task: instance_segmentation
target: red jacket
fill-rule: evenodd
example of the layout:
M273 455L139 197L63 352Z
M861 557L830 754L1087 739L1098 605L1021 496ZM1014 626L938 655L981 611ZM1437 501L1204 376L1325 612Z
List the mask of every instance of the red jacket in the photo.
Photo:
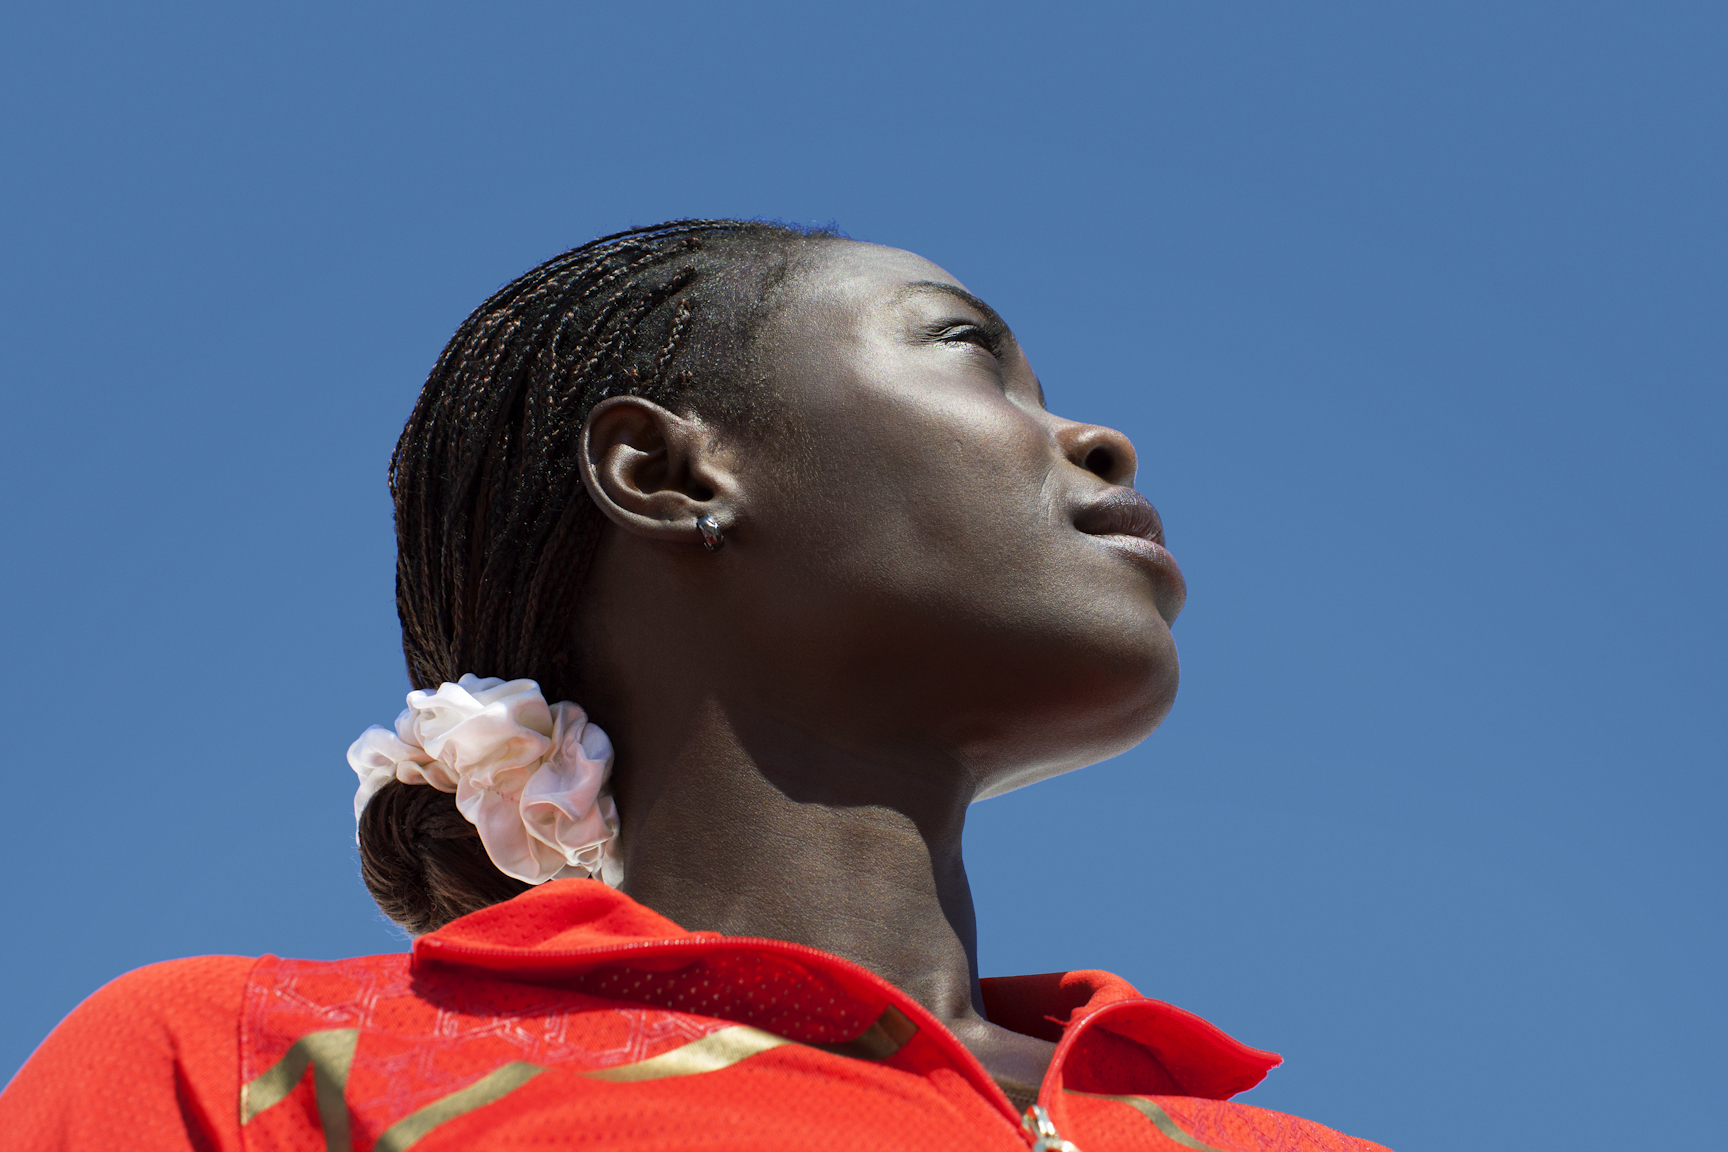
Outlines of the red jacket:
M1042 1149L1257 1152L1369 1152L1379 1147L1299 1119L1226 1101L1261 1080L1279 1057L1243 1046L1200 1018L1140 994L1109 973L1079 972L984 980L985 1007L992 1022L1059 1043L1034 1108L1018 1108L955 1037L920 1005L864 968L815 949L780 941L689 932L596 881L558 881L464 918L417 940L411 953L328 962L212 957L158 964L121 977L91 997L52 1033L0 1096L0 1134L16 1152L403 1152L581 1149L673 1150Z

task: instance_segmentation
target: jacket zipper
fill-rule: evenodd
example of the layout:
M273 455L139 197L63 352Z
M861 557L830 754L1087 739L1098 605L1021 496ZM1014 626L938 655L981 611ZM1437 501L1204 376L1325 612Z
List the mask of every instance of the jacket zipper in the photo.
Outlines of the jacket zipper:
M1032 1152L1082 1152L1077 1146L1061 1137L1044 1106L1035 1103L1028 1110L1021 1122L1022 1131L1031 1143Z

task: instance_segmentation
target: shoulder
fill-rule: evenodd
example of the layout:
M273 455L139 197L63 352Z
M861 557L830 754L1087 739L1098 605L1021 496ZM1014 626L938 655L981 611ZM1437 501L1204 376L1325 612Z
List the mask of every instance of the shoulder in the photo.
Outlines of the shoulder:
M69 1021L82 1013L117 1013L130 1017L151 1016L172 1027L177 1022L195 1022L213 1010L226 1010L230 1025L243 997L246 980L260 958L236 956L203 956L161 962L138 968L119 976L93 993L68 1017Z
M239 1015L249 974L257 961L248 957L210 956L162 962L128 972L103 986L83 1002L52 1032L31 1061L50 1056L60 1068L95 1068L117 1062L132 1063L151 1052L200 1064L216 1051L231 1056L237 1052Z
M154 964L119 976L86 999L50 1034L0 1095L0 1122L21 1149L78 1149L118 1144L141 1149L226 1148L238 1143L236 1108L239 1068L239 1020L249 974L257 961L246 957L210 956Z

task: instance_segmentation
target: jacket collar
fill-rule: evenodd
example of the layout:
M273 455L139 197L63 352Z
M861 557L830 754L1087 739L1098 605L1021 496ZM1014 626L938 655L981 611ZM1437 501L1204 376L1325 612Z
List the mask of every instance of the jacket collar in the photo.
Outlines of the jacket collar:
M891 1008L917 1029L904 1054L915 1065L939 1057L1012 1116L1018 1114L972 1054L931 1013L900 990L857 964L814 948L779 940L690 932L597 880L548 881L509 901L473 913L414 941L413 964L483 971L504 979L563 984L621 968L661 974L676 972L744 987L766 978L803 986L814 995L798 996L795 1009L778 1002L771 1017L738 1020L794 1038L831 1032L837 1021L880 1021ZM1280 1057L1247 1047L1192 1013L1143 996L1126 981L1105 972L1080 971L983 980L983 994L989 1019L1004 1027L1058 1043L1040 1098L1067 1088L1090 1093L1180 1095L1222 1100L1257 1084Z

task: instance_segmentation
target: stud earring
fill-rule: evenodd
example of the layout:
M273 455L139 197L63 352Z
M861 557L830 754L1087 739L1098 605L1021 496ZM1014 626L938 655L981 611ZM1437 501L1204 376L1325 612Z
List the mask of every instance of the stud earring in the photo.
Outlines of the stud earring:
M698 518L696 524L701 534L704 547L710 552L717 552L724 545L724 537L718 522L713 516L704 515Z

